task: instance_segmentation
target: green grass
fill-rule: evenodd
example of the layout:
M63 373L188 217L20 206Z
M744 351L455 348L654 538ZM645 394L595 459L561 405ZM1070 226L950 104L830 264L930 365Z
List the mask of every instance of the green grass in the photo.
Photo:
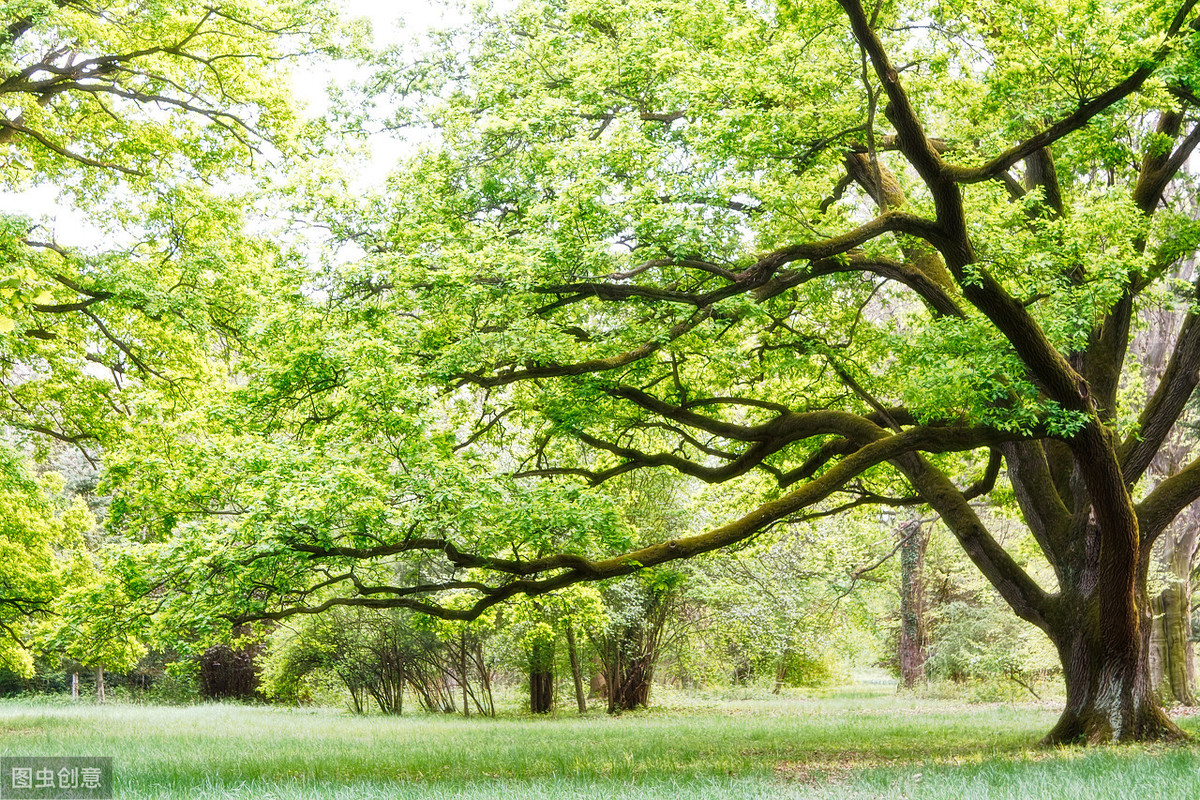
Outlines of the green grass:
M859 687L820 698L715 699L688 707L611 717L599 713L582 719L565 712L548 720L517 716L495 719L424 716L356 718L337 711L213 705L186 707L0 702L0 754L113 756L117 798L421 798L515 799L568 798L695 800L702 798L1042 798L1200 798L1200 750L1189 746L1044 750L1035 745L1057 716L1053 707L1034 705L976 705L896 696L888 689Z

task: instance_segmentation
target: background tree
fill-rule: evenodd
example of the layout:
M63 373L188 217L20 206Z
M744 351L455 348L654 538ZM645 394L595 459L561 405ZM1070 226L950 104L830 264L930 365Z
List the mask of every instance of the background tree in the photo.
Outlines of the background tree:
M1197 525L1197 510L1194 505L1181 512L1163 532L1152 551L1149 586L1154 617L1150 630L1149 654L1151 682L1164 699L1188 705L1195 705L1195 682L1192 646L1191 602L1192 586L1191 576L1200 548L1200 529ZM1179 265L1170 283L1163 287L1160 302L1143 309L1132 337L1131 352L1142 372L1141 376L1131 376L1126 391L1134 395L1149 394L1161 378L1171 354L1171 347L1187 314L1187 306L1182 300L1190 295L1189 288L1195 279L1194 262L1187 260ZM1179 471L1189 460L1195 440L1195 399L1188 403L1175 428L1159 450L1147 471L1150 481L1158 481Z
M327 47L332 16L320 1L289 4L214 3L199 7L179 2L81 3L70 0L21 0L6 4L0 27L0 91L7 109L0 122L1 191L20 192L52 187L59 209L76 223L62 230L24 215L0 214L0 252L7 266L0 271L0 425L40 460L62 445L78 448L94 469L102 463L102 452L127 425L152 424L164 414L194 404L207 387L227 379L241 321L276 273L262 268L276 250L244 232L243 205L248 173L289 150L298 125L291 98L287 63L299 53ZM104 633L94 628L122 593L89 575L76 575L61 601L89 604L90 610L62 606L55 611L79 624L78 636ZM111 640L66 642L69 631L59 625L50 638L65 649L102 647ZM94 664L125 663L132 650L120 647ZM37 547L26 550L32 568L40 568Z
M924 566L928 535L920 519L911 519L903 522L898 526L900 570L900 630L898 652L901 681L907 687L912 687L925 680L925 663L927 659L924 584Z
M0 604L0 665L24 677L32 676L33 669L32 639L36 626L49 623L57 612L61 594L69 584L85 579L91 571L83 536L94 526L94 519L85 504L64 493L63 479L56 473L46 473L35 477L20 454L7 445L0 445Z

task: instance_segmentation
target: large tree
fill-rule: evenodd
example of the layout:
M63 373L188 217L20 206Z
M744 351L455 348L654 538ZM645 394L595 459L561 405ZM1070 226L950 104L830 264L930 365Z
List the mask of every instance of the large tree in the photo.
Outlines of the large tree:
M1181 735L1152 695L1147 674L1150 548L1172 519L1200 496L1200 460L1148 486L1142 479L1198 383L1200 320L1192 304L1162 376L1142 403L1124 380L1131 325L1197 246L1186 164L1200 138L1197 2L1058 0L790 4L731 0L547 1L481 21L436 56L383 71L392 125L429 128L421 146L372 202L330 206L326 224L366 253L264 327L275 349L236 403L236 430L193 449L177 466L187 482L170 519L194 518L154 554L204 577L186 596L193 606L205 591L232 616L279 617L340 605L397 606L465 620L508 598L616 576L744 542L782 520L871 504L924 505L935 511L1016 614L1044 630L1059 651L1066 679L1067 707L1047 742L1148 739ZM592 504L614 478L641 469L675 470L698 482L732 487L688 533L637 547ZM1016 501L1056 580L1046 586L995 538L970 501L993 492ZM323 333L289 333L304 317ZM238 611L227 600L236 588L251 605ZM235 475L217 489L212 464ZM140 523L152 527L155 503L145 502Z

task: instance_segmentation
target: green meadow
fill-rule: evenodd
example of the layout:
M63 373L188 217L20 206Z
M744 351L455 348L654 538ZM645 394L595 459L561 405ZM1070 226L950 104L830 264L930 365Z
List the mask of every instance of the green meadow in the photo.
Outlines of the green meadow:
M128 704L92 705L10 700L0 703L0 752L6 755L96 755L114 758L114 795L122 800L146 798L409 798L427 800L446 798L662 798L666 800L780 798L1175 798L1200 796L1200 749L1193 746L1130 746L1058 749L1039 748L1038 740L1057 717L1052 704L972 704L899 695L880 687L853 687L818 696L721 698L613 717L595 711L583 718L564 710L548 719L512 714L493 719L449 716L356 717L335 709L307 709L213 704L179 707ZM1185 716L1180 723L1195 734L1200 726Z

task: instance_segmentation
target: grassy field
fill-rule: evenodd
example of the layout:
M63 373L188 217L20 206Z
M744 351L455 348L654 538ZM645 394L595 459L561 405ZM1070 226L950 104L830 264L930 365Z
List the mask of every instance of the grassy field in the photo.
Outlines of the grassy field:
M337 711L215 705L184 707L0 702L0 755L112 755L117 798L346 798L513 798L690 799L869 798L1163 798L1200 797L1200 749L1188 746L1044 750L1035 745L1057 716L1052 706L954 703L897 696L889 689L855 687L821 698L720 699L696 706L610 717L599 713L583 718L564 712L547 720L516 716L496 720L439 716L355 717ZM1181 723L1195 734L1200 727L1185 717Z

